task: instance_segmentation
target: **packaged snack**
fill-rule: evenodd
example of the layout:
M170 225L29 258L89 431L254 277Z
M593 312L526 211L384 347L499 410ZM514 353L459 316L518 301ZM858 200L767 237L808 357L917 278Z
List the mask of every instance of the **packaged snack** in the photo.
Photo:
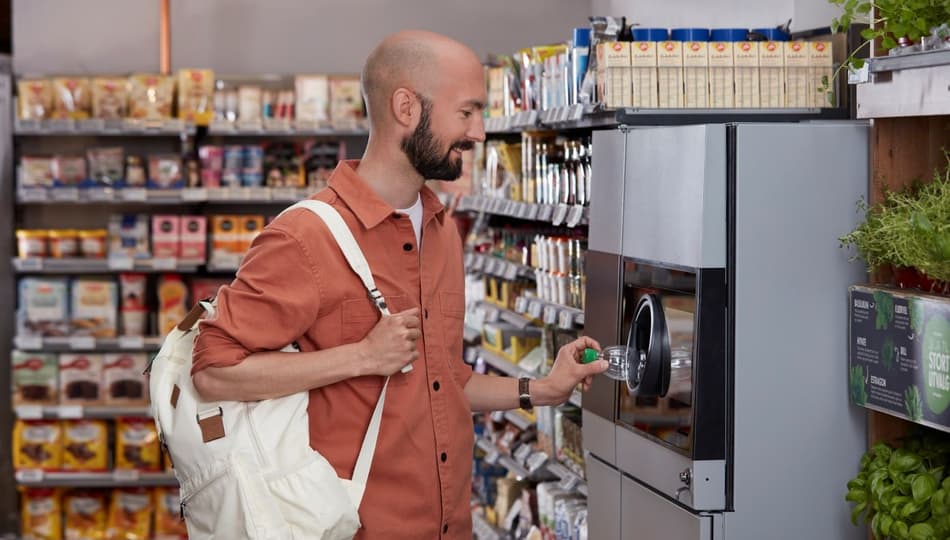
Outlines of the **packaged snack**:
M110 217L109 228L110 241L109 246L109 256L125 256L142 259L150 257L149 242L149 216L144 214L127 214L123 215L114 215Z
M184 187L184 183L182 171L182 164L179 156L172 154L156 155L149 156L148 163L148 184L150 188L159 189L165 189L180 188Z
M151 538L151 523L152 519L151 504L151 493L145 489L140 488L136 489L117 489L113 491L109 514L106 540L147 540Z
M61 155L54 156L52 160L51 169L54 181L54 185L71 186L77 186L87 179L87 171L85 158L78 156L66 156Z
M105 539L108 509L107 500L104 492L85 490L74 490L66 493L63 498L63 504L65 516L65 540L100 540Z
M49 231L45 230L40 230L18 229L16 233L18 245L18 255L20 259L31 258L41 258L48 256L48 245Z
M75 420L63 422L64 449L63 454L63 469L70 471L103 471L108 469L108 428L106 422L101 420Z
M23 156L20 161L21 165L20 169L19 184L22 187L53 187L53 162L52 158Z
M71 318L73 331L73 335L82 336L92 336L98 338L114 338L117 334L118 293L116 283L110 279L103 279L84 278L73 280L72 285Z
M187 540L187 530L185 522L180 519L180 494L178 488L157 488L154 493L155 499L155 540Z
M89 178L97 184L103 186L114 186L119 185L123 178L124 166L125 159L123 147L111 147L109 148L92 148L87 151L87 157L89 169Z
M194 159L187 159L185 162L185 176L186 186L190 188L196 188L201 186L200 166L198 161Z
M356 127L365 117L359 77L333 77L329 80L330 102L329 111L330 119L334 126L345 127Z
M206 258L207 224L207 218L204 216L181 216L179 257L183 260L190 262L204 263Z
M135 74L130 79L130 117L137 119L158 120L171 118L175 83L174 79L168 76L147 74Z
M60 77L53 79L53 117L58 118L83 119L89 118L91 110L91 96L89 80L85 78Z
M203 171L211 170L215 170L219 171L223 169L224 165L223 156L223 149L221 146L206 145L199 147L199 157L201 161L201 167Z
M95 354L70 353L59 355L60 392L60 403L67 405L93 405L101 403L100 385L102 376L102 356Z
M129 82L128 78L108 77L101 77L92 79L92 113L95 118L114 120L128 117L129 87Z
M64 278L23 278L19 285L18 335L29 336L66 336L69 330L67 282Z
M215 297L221 286L230 284L231 280L227 279L203 278L192 279L190 284L191 288L190 291L193 304L199 301L207 300Z
M58 358L53 354L13 351L11 360L12 398L13 405L54 405L58 403L57 383L58 375Z
M120 310L122 326L122 336L144 336L146 331L148 313L145 301L146 287L146 276L142 274L130 274L124 273L119 275L120 291Z
M212 217L211 250L211 259L216 265L225 266L231 265L236 266L240 252L238 251L241 244L238 220L236 216L218 215Z
M131 469L147 471L158 471L161 467L161 458L158 437L153 419L148 418L121 418L116 421L115 448L114 458L116 469Z
M138 405L148 403L148 388L147 379L144 373L148 361L146 353L114 353L105 355L103 369L103 385L105 389L105 400L107 404Z
M241 186L241 176L244 165L244 147L237 145L224 146L222 154L223 158L223 164L222 177L221 181L224 186Z
M298 121L324 123L328 121L329 85L327 76L321 75L298 75L295 80L296 102L296 117Z
M213 106L214 102L214 72L210 70L188 69L183 69L178 71L178 118L200 125L208 125L214 114Z
M180 217L176 215L154 215L152 218L152 253L154 258L177 258L179 255L180 233Z
M264 217L259 215L241 216L240 221L240 233L238 250L241 255L245 254L250 248L253 242L262 231L264 227Z
M62 540L62 512L60 491L50 488L31 488L23 492L21 508L21 533L24 540Z
M106 255L106 248L108 235L108 231L104 229L94 229L92 230L79 230L78 235L81 256L88 258L104 258Z
M261 120L261 88L256 86L241 86L238 91L239 103L239 108L238 119L242 122L257 122Z
M125 184L130 187L145 187L147 183L147 176L142 159L138 156L126 156L125 175Z
M15 423L13 436L14 440L13 465L15 470L42 470L49 471L61 469L62 464L62 454L63 446L61 426L59 422L51 421L25 421L19 420Z
M19 118L26 120L39 120L51 117L53 112L53 93L51 81L40 79L23 79L18 82L18 90Z
M78 231L69 229L48 230L48 237L49 255L53 258L73 258L78 256L79 249L78 242Z
M187 290L180 276L168 274L161 277L158 288L159 322L159 335L166 335L186 317L188 309L187 304Z

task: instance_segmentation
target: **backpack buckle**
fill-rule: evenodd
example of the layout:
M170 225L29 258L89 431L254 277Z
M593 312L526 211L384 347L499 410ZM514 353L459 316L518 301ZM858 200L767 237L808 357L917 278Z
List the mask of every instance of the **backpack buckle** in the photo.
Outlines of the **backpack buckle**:
M208 443L225 437L225 431L223 421L223 410L219 405L216 410L204 411L199 411L196 415L196 420L202 435L203 442Z
M369 295L371 299L380 311L387 311L388 307L382 294L377 287L369 291Z

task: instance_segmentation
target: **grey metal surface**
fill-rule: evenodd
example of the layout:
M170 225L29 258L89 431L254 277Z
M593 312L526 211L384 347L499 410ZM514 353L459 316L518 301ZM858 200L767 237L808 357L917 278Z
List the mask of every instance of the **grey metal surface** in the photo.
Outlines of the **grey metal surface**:
M950 50L940 50L894 56L890 56L876 57L868 61L868 68L871 73L878 73L910 69L941 66L950 64Z
M691 513L644 487L628 477L622 479L622 500L621 523L623 539L640 540L712 540L712 518ZM760 540L769 537L764 535Z
M720 125L632 129L627 135L626 183L624 195L623 255L637 259L662 262L696 268L725 267L725 127Z
M847 286L866 279L862 265L848 262L848 254L839 248L837 238L854 228L860 217L854 210L855 201L865 193L868 180L868 126L837 123L829 125L745 125L737 128L737 162L735 312L735 411L734 512L726 515L727 540L754 540L769 538L855 539L867 537L864 529L853 527L841 495L848 479L855 474L865 447L865 413L849 404L847 389Z
M617 464L621 471L672 499L677 500L684 505L695 510L719 511L725 509L725 485L726 465L724 461L694 461L629 430L618 425L616 432ZM692 479L688 487L681 481L680 474L685 471L689 471ZM587 440L585 431L585 444L589 444Z
M617 467L616 452L616 426L614 422L587 410L588 394L584 399L585 408L582 412L582 433L585 449L596 457L612 466Z
M9 68L9 56L0 56L8 68L0 72L0 254L14 254L14 190L11 104L12 84ZM0 450L0 456L10 456L7 450L11 448L12 418L10 391L10 354L13 336L15 303L15 281L12 267L4 260L0 260L0 307L0 350ZM0 459L0 532L11 532L16 530L17 516L17 501L11 459Z
M872 118L943 115L950 114L950 70L945 66L938 66L898 71L874 76L874 82L857 85L857 118Z
M622 245L622 223L624 196L625 143L627 134L618 130L594 132L592 140L593 153L591 160L592 167L590 217L588 246L589 250L615 254L620 254Z
M621 279L622 259L619 255L589 250L586 257L587 286L585 312L585 333L603 346L615 345L625 342L621 337ZM617 406L617 382L603 375L597 375L594 380L590 390L585 393L584 400L585 409L613 422Z
M592 456L588 456L586 460L586 468L589 493L588 500L588 537L592 540L621 540L621 534L621 482L622 476L620 472Z

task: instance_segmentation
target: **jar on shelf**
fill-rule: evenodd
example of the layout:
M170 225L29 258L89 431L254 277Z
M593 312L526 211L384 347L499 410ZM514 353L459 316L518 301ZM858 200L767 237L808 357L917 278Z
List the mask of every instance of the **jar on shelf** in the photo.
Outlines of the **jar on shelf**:
M41 258L47 256L48 231L44 230L33 230L21 229L16 231L19 258L23 259L28 258Z
M103 229L96 229L94 230L83 230L79 231L78 235L80 247L80 251L83 257L88 258L105 258L106 254L107 240L108 232Z
M78 234L76 230L70 229L49 230L49 256L55 258L70 258L78 256Z

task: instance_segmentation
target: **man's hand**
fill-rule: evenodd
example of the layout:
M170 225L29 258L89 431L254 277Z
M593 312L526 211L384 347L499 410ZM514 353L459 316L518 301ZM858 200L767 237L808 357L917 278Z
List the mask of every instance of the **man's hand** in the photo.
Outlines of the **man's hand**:
M388 316L383 316L369 333L358 345L361 375L374 375L389 376L400 371L404 367L417 359L419 355L416 343L421 336L421 322L419 316L420 308L414 308L409 310Z
M578 384L582 384L584 392L589 390L594 375L605 372L610 364L604 360L599 360L586 365L581 363L583 352L587 347L600 351L601 347L594 339L584 336L576 340L563 346L559 351L553 367L547 376L531 384L532 403L537 406L553 406L560 405L567 401Z

